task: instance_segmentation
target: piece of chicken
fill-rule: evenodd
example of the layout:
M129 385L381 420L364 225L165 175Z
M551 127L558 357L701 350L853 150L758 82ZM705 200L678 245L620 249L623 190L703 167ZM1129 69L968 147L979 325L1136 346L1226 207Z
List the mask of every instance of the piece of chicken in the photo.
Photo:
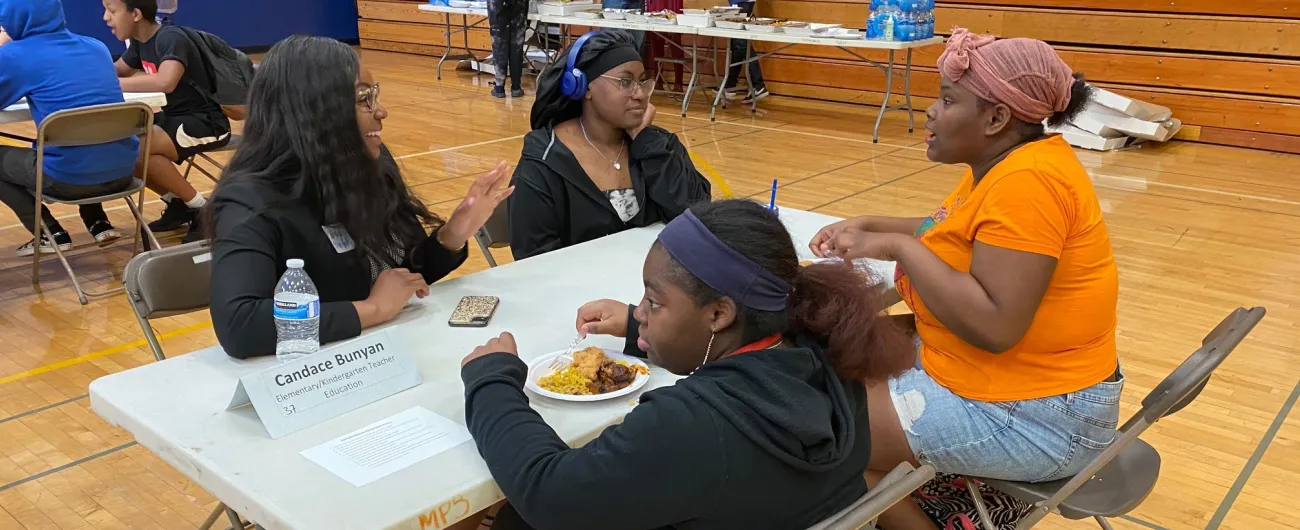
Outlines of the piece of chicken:
M635 379L636 373L626 366L612 361L606 360L600 367L598 380L601 387L601 393L613 392L626 387L632 383Z
M573 365L582 376L593 382L597 379L600 367L607 360L604 351L599 348L594 347L590 347L573 353L574 361Z

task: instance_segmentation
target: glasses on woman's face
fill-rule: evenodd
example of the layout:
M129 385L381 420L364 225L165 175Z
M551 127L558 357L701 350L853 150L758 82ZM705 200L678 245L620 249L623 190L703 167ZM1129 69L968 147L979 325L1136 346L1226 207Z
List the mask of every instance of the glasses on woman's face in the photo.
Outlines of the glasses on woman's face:
M379 107L380 85L377 83L357 91L357 105L363 108L370 112L375 112Z
M623 95L630 98L636 96L638 89L644 90L645 94L648 96L652 94L656 83L654 78L646 79L642 81L637 81L633 79L604 75L599 77L610 80L615 83Z

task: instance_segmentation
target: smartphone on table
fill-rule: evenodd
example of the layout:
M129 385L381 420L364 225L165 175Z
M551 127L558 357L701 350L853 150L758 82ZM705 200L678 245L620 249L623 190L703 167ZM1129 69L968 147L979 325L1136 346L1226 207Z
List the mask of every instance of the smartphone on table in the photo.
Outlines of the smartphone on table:
M486 327L494 313L499 303L499 298L494 296L463 296L448 321L449 326L456 327Z

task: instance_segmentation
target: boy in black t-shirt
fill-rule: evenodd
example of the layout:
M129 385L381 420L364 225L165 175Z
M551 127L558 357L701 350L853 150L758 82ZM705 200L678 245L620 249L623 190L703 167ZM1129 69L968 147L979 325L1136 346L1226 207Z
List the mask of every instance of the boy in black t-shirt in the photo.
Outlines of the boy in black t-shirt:
M180 27L156 24L157 0L101 0L106 11L103 18L118 39L129 42L128 48L115 65L124 92L164 92L168 103L154 118L155 133L146 158L150 188L162 194L167 206L162 217L149 225L154 232L166 232L190 226L186 241L201 237L198 212L206 202L203 196L185 181L176 166L197 153L223 147L230 139L230 124L217 102L206 96L214 87L197 46Z

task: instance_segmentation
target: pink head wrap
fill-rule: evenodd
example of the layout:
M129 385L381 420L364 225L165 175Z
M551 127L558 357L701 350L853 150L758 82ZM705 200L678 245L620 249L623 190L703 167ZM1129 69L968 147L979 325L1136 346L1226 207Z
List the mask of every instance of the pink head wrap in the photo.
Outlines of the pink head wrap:
M944 52L938 59L937 68L943 76L986 100L1007 105L1016 118L1029 123L1040 123L1055 113L1065 110L1070 101L1073 78L1071 69L1047 43L1035 39L1017 38L996 40L991 36L974 34L963 28L955 28Z

